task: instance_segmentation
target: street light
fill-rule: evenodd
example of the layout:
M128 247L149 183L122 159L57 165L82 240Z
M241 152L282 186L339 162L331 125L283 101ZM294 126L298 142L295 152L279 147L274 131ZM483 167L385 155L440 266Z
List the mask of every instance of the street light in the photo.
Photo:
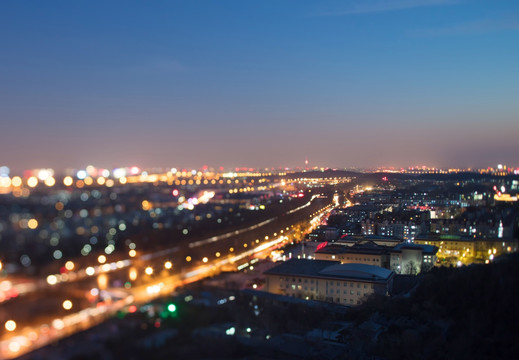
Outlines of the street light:
M69 310L71 309L73 305L71 301L69 300L65 300L62 305L65 310Z
M85 271L85 273L89 276L93 276L95 273L95 268L90 266L91 267L87 267Z
M47 276L46 280L49 285L55 285L58 281L57 277L54 275L51 275Z
M130 267L129 274L129 278L131 281L135 281L137 278L137 269L136 269L132 267L131 269Z
M8 320L7 322L6 320L5 326L6 330L11 332L15 330L17 325L16 326L16 322L13 320Z
M153 273L153 269L152 267L148 267L145 269L145 273L148 275L152 275Z

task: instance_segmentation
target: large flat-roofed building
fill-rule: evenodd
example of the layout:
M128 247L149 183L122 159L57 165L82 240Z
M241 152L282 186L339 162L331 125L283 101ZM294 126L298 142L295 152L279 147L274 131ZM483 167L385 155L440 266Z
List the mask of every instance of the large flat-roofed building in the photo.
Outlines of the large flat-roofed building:
M386 295L391 293L394 275L393 271L372 265L351 263L342 265L340 262L323 260L292 259L277 266L265 272L266 278L265 290L272 293L307 299L331 302L351 306L360 304L372 294Z
M314 254L315 259L318 260L339 261L341 263L359 263L378 266L386 268L390 268L389 252L390 248L385 246L381 246L371 242L367 242L365 243L357 243L351 246L330 244L317 250Z

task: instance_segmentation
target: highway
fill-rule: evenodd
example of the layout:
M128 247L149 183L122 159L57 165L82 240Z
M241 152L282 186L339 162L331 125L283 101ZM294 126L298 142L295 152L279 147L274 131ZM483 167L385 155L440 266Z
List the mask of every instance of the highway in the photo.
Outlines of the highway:
M172 294L178 287L218 273L223 269L240 269L251 257L267 257L271 250L285 243L301 239L301 229L293 227L298 223L305 222L310 225L310 217L317 220L334 205L330 199L320 199L314 195L303 205L288 211L282 216L274 217L244 228L192 242L185 246L176 245L166 249L148 253L135 253L133 257L129 257L110 262L105 258L98 259L98 263L78 269L71 265L69 270L63 273L49 274L45 277L21 282L14 281L9 285L18 292L18 296L6 302L4 307L17 326L11 331L5 331L0 339L0 359L11 359L82 330L92 327L132 304L141 304L156 298ZM51 302L54 309L38 316L26 316L38 310L38 303ZM72 304L70 309L64 309L67 299ZM280 230L272 232L274 226Z

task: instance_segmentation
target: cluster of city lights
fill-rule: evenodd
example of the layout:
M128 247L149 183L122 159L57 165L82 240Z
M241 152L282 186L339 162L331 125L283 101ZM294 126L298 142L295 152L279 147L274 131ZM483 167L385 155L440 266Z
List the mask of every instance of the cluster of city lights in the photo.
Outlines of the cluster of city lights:
M102 303L94 308L90 308L78 311L75 302L71 299L64 299L60 300L61 307L71 314L66 316L52 320L46 328L34 330L31 336L23 335L11 338L3 342L9 356L21 354L40 338L38 337L49 328L57 334L64 334L69 329L78 327L88 314L88 324L97 316L102 315L108 312L112 313L116 310L133 302L133 296L126 296L122 300L107 304ZM130 259L109 262L109 256L104 254L98 255L96 265L82 267L70 260L65 262L59 273L51 274L46 277L46 285L55 286L60 283L74 281L97 275L99 288L92 288L89 293L92 298L98 297L107 286L107 278L105 273L128 267L130 280L135 281L137 277L137 269L131 265L137 254L134 243L128 243ZM232 264L251 256L255 256L288 241L288 237L284 232L289 230L289 226L273 234L272 238L266 235L264 240L257 239L249 245L245 243L241 252L230 247L228 257L219 252L213 253L214 257L203 256L196 261L196 268L184 275L185 281L192 281L212 274L215 268L227 264ZM164 282L150 283L155 278L160 280L159 272L150 265L142 267L143 275L148 283L145 289L150 299L171 290ZM214 192L204 191L191 201L184 199L183 204L194 204L207 202L214 197ZM164 251L138 256L139 264L152 258L165 255ZM17 325L14 319L9 319L5 324L6 331L17 332ZM163 263L164 270L173 270L174 264L168 260ZM308 206L315 196L311 200L293 211L299 210ZM267 224L269 221L254 225L254 228ZM246 263L246 267L251 267L255 259ZM187 255L186 262L190 262L194 259ZM168 307L168 311L176 311L176 308ZM236 266L243 268L243 264ZM124 284L126 289L131 289ZM326 207L320 210L325 211ZM236 234L235 230L231 234ZM213 241L213 238L207 240Z
M181 186L198 185L237 185L241 184L245 186L234 188L231 193L254 191L254 179L246 180L246 178L268 176L273 173L218 173L210 171L184 170L171 169L165 173L151 174L135 166L127 168L118 168L111 170L99 168L90 165L85 168L81 169L62 177L57 177L53 169L37 169L24 172L24 177L18 176L10 177L10 169L5 166L0 167L0 193L11 193L17 197L26 197L30 195L30 191L42 184L47 187L53 187L61 183L64 187L74 187L79 189L90 186L105 186L109 188L117 184L154 183L162 182L171 185ZM258 188L257 191L262 191L272 187L263 186ZM266 182L265 177L258 182ZM239 175L243 180L235 178Z

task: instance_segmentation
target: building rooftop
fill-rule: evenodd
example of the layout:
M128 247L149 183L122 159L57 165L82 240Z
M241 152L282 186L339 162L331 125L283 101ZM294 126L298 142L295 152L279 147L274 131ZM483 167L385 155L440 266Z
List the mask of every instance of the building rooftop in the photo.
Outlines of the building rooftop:
M316 251L316 253L325 254L348 254L346 253L362 254L381 255L387 252L390 248L385 246L378 245L371 241L363 243L358 243L358 242L351 246L338 245L334 244L328 245Z
M323 275L360 279L367 280L386 280L390 277L393 272L390 270L380 267L372 265L353 263L347 264L335 264L328 267L318 272Z
M345 253L348 251L348 247L341 245L340 245L329 244L324 247L320 248L320 249L315 251L315 253L326 254L340 254Z
M270 275L304 276L322 278L336 278L369 281L376 282L381 281L385 281L391 277L393 273L391 270L372 265L352 263L348 264L341 264L335 261L300 259L292 259L277 266L265 272L265 274Z
M278 274L291 275L312 276L316 276L320 271L329 266L335 264L340 264L340 262L336 261L319 260L299 259L291 259L278 265L271 269L267 270L264 274Z

